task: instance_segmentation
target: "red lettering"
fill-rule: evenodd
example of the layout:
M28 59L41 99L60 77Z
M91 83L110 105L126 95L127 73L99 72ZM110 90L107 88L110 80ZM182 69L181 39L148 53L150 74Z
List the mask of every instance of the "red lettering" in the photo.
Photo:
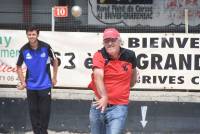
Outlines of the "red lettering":
M17 69L18 68L10 66L3 64L1 64L0 67L0 72L9 72L16 73ZM27 72L26 71L26 67L23 67L22 70L23 73Z

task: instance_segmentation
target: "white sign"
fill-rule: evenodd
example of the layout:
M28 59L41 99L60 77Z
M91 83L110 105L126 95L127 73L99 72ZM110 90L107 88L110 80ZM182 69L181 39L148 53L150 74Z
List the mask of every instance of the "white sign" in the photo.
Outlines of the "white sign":
M67 17L68 15L68 7L66 6L55 6L54 9L54 17Z
M99 3L98 4L96 0L89 0L88 3L88 23L92 25L96 25L113 24L129 26L143 25L156 26L167 26L173 24L177 25L184 24L185 24L185 9L188 9L188 15L189 25L190 25L194 26L199 25L200 19L200 1L194 0L153 0L153 4L113 4Z
M200 83L200 56L199 52L200 46L200 34L165 34L159 33L155 34L135 33L121 33L121 36L124 43L122 47L135 51L138 62L138 82L134 88L143 89L199 89ZM92 72L91 68L92 64L91 60L94 53L103 46L102 43L102 34L96 33L72 32L57 32L41 31L40 34L39 39L50 44L52 48L56 51L56 55L61 59L61 64L58 73L58 82L57 86L62 87L77 87L86 88L90 81ZM0 30L0 84L17 84L16 66L15 65L19 54L19 50L27 41L25 31L9 30Z

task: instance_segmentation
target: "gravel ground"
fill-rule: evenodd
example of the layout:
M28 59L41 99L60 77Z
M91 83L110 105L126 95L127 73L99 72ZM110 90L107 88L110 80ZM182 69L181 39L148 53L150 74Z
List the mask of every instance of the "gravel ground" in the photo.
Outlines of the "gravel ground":
M74 133L66 131L60 132L48 131L48 134L88 134L86 133ZM24 134L33 134L33 132L27 132Z

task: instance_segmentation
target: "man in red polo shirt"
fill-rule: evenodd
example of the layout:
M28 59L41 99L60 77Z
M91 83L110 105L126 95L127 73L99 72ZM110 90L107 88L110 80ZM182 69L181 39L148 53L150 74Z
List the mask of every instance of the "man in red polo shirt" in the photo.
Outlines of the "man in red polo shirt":
M89 116L90 120L91 134L122 134L125 127L125 123L128 111L128 106L130 90L130 87L134 86L136 82L136 67L137 63L135 53L132 51L121 47L121 43L122 44L119 32L114 28L108 28L104 30L103 37L103 43L104 47L100 50L95 53L93 57L93 67L92 80L88 87L94 91L95 97L92 103Z

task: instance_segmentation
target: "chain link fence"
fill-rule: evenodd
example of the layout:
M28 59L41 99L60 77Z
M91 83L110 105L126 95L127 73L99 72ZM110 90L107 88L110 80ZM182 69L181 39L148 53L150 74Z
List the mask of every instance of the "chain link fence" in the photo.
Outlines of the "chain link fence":
M95 22L91 24L91 11L96 8L100 5L105 7L105 4L100 4L96 3L96 7L90 7L90 2L94 2L90 0L86 0L82 1L80 0L68 1L64 0L50 1L45 0L43 1L34 1L28 0L28 3L22 0L21 2L17 1L7 0L2 0L0 7L0 18L1 16L0 25L0 29L11 29L24 30L27 26L32 25L37 25L42 30L51 31L52 19L52 7L61 5L62 6L68 6L68 17L55 18L55 31L61 31L74 32L78 31L83 32L101 32L106 27L110 26L118 28L121 32L130 33L185 33L184 12L184 8L178 8L178 6L169 5L172 0L164 0L167 1L164 4L170 7L155 7L155 4L143 4L143 8L146 7L151 7L153 17L156 18L156 17L161 18L167 14L169 15L163 19L158 20L162 23L170 19L170 23L163 25L152 25L151 19L142 19L138 20L142 23L135 23L138 19L129 19L129 25L123 24L112 23L106 22L105 24L101 19L99 23L103 22L102 24L95 24ZM188 33L200 33L200 24L198 24L200 19L200 14L198 2L197 5L195 8L189 8L188 15L189 13L188 24ZM74 17L71 13L71 8L75 5L79 5L82 9L82 15L79 17ZM124 4L114 4L118 6L122 6ZM195 25L189 25L196 21ZM113 6L113 4L108 4L109 6ZM117 21L117 18L111 21ZM127 21L122 19L119 21ZM157 0L152 1L156 3ZM126 6L130 6L127 3ZM198 18L194 20L193 18ZM136 13L136 11L133 13L132 14ZM163 5L162 3L159 5ZM180 23L177 21L181 21Z

